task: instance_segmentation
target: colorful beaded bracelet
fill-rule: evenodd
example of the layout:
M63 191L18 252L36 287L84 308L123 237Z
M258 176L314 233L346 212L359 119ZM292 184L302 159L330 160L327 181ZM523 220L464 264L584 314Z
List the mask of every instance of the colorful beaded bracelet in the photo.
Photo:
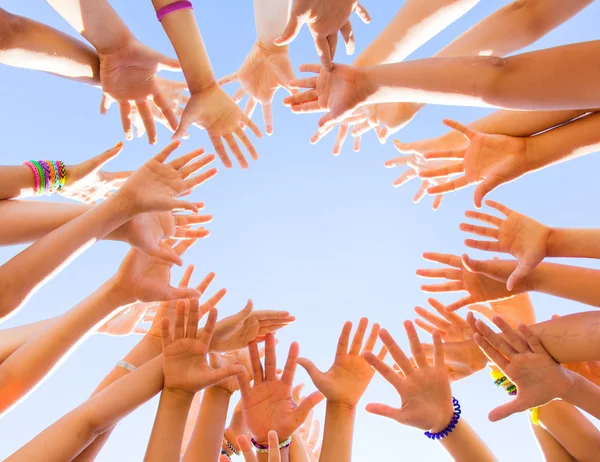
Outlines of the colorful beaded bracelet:
M53 194L61 190L66 181L66 167L62 161L40 160L36 161L33 160L23 163L30 168L34 176L34 195Z
M233 454L238 455L240 455L240 451L236 450L230 442L225 438L223 439L223 443Z
M34 176L34 195L38 195L39 194L41 181L39 172L36 166L31 162L28 161L23 164L30 168Z
M431 439L436 440L440 440L447 436L450 432L451 433L456 426L460 418L461 414L461 410L459 402L456 398L452 397L454 409L454 413L451 421L445 429L440 432L436 433L432 433L428 431L424 432L424 435Z
M259 453L268 453L269 451L269 447L268 445L264 445L257 443L255 439L252 436L251 441L253 445ZM279 444L278 448L281 449L285 448L290 446L292 442L292 438L291 436Z

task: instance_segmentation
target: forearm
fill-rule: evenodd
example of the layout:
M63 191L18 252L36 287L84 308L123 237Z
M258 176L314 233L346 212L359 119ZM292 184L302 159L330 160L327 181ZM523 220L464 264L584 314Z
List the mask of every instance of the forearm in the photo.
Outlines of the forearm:
M204 393L200 409L191 439L183 457L183 462L201 462L205 461L210 462L217 460L220 454L223 437L231 394L220 388L214 386L207 389Z
M363 75L372 86L364 104L391 102L410 102L466 106L492 106L510 109L531 110L557 110L594 108L600 106L600 96L590 91L600 78L600 69L590 57L600 54L600 40L552 48L513 56L508 58L476 57L434 58L366 68ZM540 75L553 76L548 79L539 79Z
M355 417L355 409L333 403L327 401L326 414L324 428L323 441L321 454L319 460L321 462L350 462L352 459L352 446Z
M476 461L481 462L496 461L495 456L464 419L461 419L449 435L440 441L443 447L456 462L463 462Z
M39 22L9 13L4 10L0 9L0 62L10 66L47 72L60 76L92 85L99 85L99 59L97 53L84 43L70 36Z
M162 356L153 360L134 372L125 376L94 397L89 399L45 430L6 460L12 462L28 462L39 459L39 454L52 454L54 460L71 460L79 454L97 436L116 424L120 420L161 391L163 385Z
M553 228L548 247L548 257L586 258L600 258L600 229L587 229Z
M538 421L574 459L580 462L591 462L597 459L598 453L600 450L600 433L592 423L577 409L572 405L560 400L555 400L541 407L538 412Z
M254 13L257 38L257 42L264 46L274 46L274 40L282 34L286 27L290 13L291 4L290 0L254 0Z
M358 66L371 66L390 63L400 62L441 31L461 17L479 2L479 0L432 0L425 2L418 0L409 0L404 2L401 8L393 19L383 31L356 60L354 64Z
M133 36L125 24L106 0L47 0L50 5L76 30L92 44L99 53L107 53L119 48L133 38Z
M289 447L289 458L290 462L310 462L307 452L306 444L300 435L297 433L293 435L293 443Z
M31 339L38 334L56 320L55 318L48 319L0 331L0 365L11 355Z
M535 437L543 457L546 462L577 462L555 438L550 433L540 426L531 424L532 431Z
M600 276L600 270L542 262L535 270L527 276L527 285L531 290L544 293L558 297L572 300L592 306L596 307L600 307L600 284L598 284Z
M183 71L190 93L194 94L215 83L215 78L207 51L204 44L192 9L182 9L164 16L161 22L177 55ZM155 10L159 10L165 6L174 2L174 0L152 0Z
M0 415L7 412L22 399L49 374L58 362L76 348L87 335L91 331L114 311L132 302L127 296L113 286L110 281L103 285L77 306L57 318L41 332L33 337L15 352L0 365Z
M561 398L565 401L583 410L599 420L600 416L600 388L578 374L572 372L574 379L574 386Z
M598 128L600 121L600 113L594 113L581 118L529 139L527 152L528 162L528 169L533 172L551 165L596 152L600 149L600 134Z
M122 359L138 368L155 358L162 353L162 346L160 338L151 335L147 335ZM101 450L108 440L114 428L114 426L100 435L82 452L77 457L73 462L90 462L94 461ZM91 396L95 396L107 387L130 372L121 367L114 367L96 388Z
M157 461L162 462L174 462L179 461L181 444L186 420L191 404L193 396L178 390L174 390L164 389L161 395L159 406L144 460L147 462Z
M112 231L126 222L135 215L131 204L115 195L82 215L48 234L4 264L0 269L0 317L6 317L22 306L33 293L56 273L96 241L103 238Z
M562 0L525 0L510 3L489 16L467 31L447 46L436 55L441 57L460 56L504 56L510 54L535 42L554 29L571 18L594 0L578 0L566 2Z

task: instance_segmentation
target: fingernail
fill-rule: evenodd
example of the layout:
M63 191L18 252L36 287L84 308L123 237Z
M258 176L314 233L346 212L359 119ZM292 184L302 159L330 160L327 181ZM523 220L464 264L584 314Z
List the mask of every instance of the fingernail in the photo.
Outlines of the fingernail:
M119 148L123 146L123 142L121 141L120 141L112 148L114 149Z

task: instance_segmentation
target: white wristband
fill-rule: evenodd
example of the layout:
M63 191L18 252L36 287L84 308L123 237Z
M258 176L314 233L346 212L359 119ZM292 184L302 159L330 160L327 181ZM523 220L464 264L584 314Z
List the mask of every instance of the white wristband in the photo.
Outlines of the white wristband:
M121 367L125 369L130 372L132 372L136 370L136 367L130 363L126 361L123 360L116 363L115 367Z

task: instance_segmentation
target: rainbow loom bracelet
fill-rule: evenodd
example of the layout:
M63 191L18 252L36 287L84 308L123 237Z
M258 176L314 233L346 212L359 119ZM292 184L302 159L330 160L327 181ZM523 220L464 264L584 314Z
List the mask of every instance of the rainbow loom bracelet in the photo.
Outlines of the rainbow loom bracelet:
M251 441L251 442L256 449L258 453L268 453L269 451L269 447L268 445L264 445L257 443L255 439L252 436ZM291 436L279 444L279 449L282 449L290 446L292 442L292 438Z
M34 195L38 195L40 190L40 176L39 172L37 168L32 162L28 161L23 164L29 167L32 172L34 176Z
M47 161L43 161L48 165L50 172L50 188L54 193L56 181L58 172L55 169L53 163L49 160L45 160Z
M448 426L440 432L436 433L432 433L428 431L424 432L424 435L433 440L440 440L447 436L450 432L451 433L456 426L460 418L461 414L461 410L459 402L454 396L452 399L453 400L454 412L452 419Z
M56 175L55 178L53 187L57 192L59 188L60 176L60 171L59 166L57 161L52 161L52 160L48 162L50 162Z
M45 176L45 193L48 195L52 194L51 169L47 162L42 160L37 161L41 166L44 172Z
M46 187L45 174L43 169L40 164L36 161L34 160L29 161L36 167L39 173L40 177L40 186L39 190L38 195L42 195L45 193Z
M61 172L60 175L60 180L58 190L60 191L64 187L66 180L66 175L67 173L65 164L61 161L57 161L60 167Z

